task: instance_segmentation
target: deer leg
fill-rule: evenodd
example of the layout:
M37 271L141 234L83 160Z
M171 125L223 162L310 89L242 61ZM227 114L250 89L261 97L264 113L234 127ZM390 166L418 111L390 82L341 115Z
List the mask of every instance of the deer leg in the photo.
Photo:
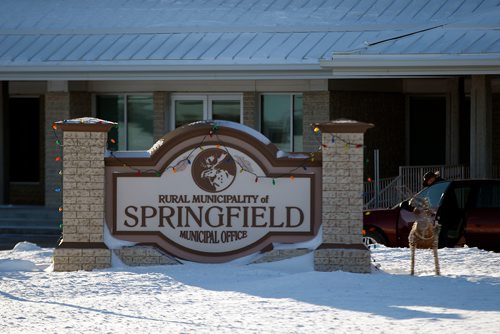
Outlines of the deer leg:
M433 250L435 265L435 269L436 275L440 276L440 269L438 255L439 233L440 235L440 225L436 225L434 231Z
M414 244L410 244L411 258L411 275L414 275L415 259L415 251L416 245Z
M436 275L440 276L440 269L439 265L438 254L437 247L433 247L434 259L435 265L435 269Z

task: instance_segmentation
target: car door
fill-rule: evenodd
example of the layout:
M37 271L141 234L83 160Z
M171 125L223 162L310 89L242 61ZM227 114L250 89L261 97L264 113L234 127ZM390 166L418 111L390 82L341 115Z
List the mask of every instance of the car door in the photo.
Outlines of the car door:
M418 193L414 196L422 199L426 198L428 200L430 208L432 208L436 212L438 208L448 187L450 186L450 181L446 181L442 182L439 182L432 185L423 189ZM399 216L398 223L398 246L403 247L408 247L408 237L414 222L416 221L417 217L415 214L406 210L402 209Z
M438 211L438 222L442 225L441 229L444 234L441 240L443 246L453 247L457 244L463 235L467 217L466 216L466 212L471 205L471 195L473 192L473 183L467 182L454 182L447 192Z
M466 212L467 222L465 233L465 242L470 247L476 247L488 250L500 251L500 182L490 181L492 182L484 182L480 183L477 191L477 195L472 204L470 209Z

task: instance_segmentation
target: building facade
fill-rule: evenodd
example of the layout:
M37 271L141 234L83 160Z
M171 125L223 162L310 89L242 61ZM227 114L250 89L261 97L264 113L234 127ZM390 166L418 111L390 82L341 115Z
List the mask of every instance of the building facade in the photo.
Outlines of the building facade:
M228 1L202 5L195 1L165 2L152 6L146 1L108 5L54 0L43 3L6 1L1 4L0 47L0 204L30 204L58 207L61 195L54 190L60 186L59 144L51 126L54 121L90 116L117 122L120 126L110 132L110 150L147 150L166 133L189 122L206 119L231 120L252 127L265 135L283 151L314 152L320 146L309 124L342 118L354 119L377 125L365 137L366 177L373 177L374 170L371 158L375 149L380 151L380 177L396 176L400 165L470 165L471 177L491 177L500 162L500 135L495 130L500 124L500 53L499 6L480 1L441 0L423 5L418 1L374 1L369 7L364 1L251 1L238 4Z

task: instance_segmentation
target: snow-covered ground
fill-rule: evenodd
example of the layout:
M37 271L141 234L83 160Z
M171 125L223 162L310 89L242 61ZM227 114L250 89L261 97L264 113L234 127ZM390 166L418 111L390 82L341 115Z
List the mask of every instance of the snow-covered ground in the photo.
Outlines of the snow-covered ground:
M417 251L417 276L409 276L409 249L392 249L379 246L372 253L375 263L381 267L370 274L357 274L342 272L323 273L313 271L313 254L269 264L247 264L249 259L242 259L226 264L208 264L186 263L182 266L128 267L113 259L115 267L105 270L63 273L52 272L50 266L53 249L42 249L30 243L20 243L13 250L0 252L0 333L309 333L500 333L500 254L469 248L445 249L439 251L442 276L433 276L433 259L430 251Z

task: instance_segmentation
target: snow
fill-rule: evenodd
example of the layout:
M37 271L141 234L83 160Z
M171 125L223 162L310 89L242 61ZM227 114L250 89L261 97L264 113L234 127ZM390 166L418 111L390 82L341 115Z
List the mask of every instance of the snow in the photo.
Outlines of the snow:
M113 125L117 125L117 123L108 121L93 117L82 117L80 118L72 119L56 122L56 124L98 124Z
M442 276L434 276L431 251L417 250L416 276L409 276L409 249L379 247L372 249L373 263L380 267L371 274L356 274L344 272L314 272L312 254L273 263L259 264L247 264L251 257L224 264L202 264L185 262L182 266L127 267L113 258L113 268L88 272L53 272L50 265L53 249L45 249L24 242L11 250L0 252L0 313L0 333L72 333L76 332L111 333L389 333L500 333L500 254L469 248L439 249Z
M222 120L205 120L203 121L199 121L190 123L185 126L189 127L192 126L197 126L200 124L208 124L216 126L230 128L247 134L255 138L261 142L265 145L272 143L269 139L260 132L248 126L238 123L230 121Z

